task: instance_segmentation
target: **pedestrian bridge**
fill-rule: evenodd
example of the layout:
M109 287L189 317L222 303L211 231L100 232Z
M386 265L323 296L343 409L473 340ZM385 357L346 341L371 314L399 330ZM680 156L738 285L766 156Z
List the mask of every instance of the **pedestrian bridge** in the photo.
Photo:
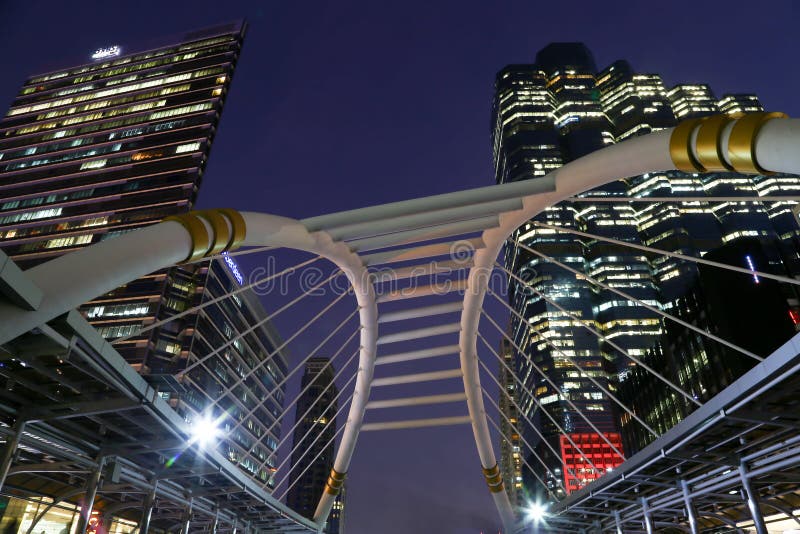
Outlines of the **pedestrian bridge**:
M800 173L800 122L776 113L688 120L673 128L627 140L571 162L545 177L296 220L279 216L225 209L191 212L60 257L23 272L7 257L0 257L0 373L7 383L0 393L5 448L0 465L1 494L25 499L50 497L50 508L83 503L78 531L87 526L91 509L99 508L106 523L118 516L139 523L142 529L272 532L318 531L324 526L347 475L360 433L462 424L471 425L476 447L475 470L482 470L505 532L522 532L534 521L557 532L694 532L723 527L767 532L765 522L775 517L791 518L800 504L800 441L798 403L800 336L768 356L755 354L585 274L573 273L659 316L756 360L757 366L705 405L646 365L662 383L697 406L695 412L669 431L660 435L577 362L564 355L578 371L655 438L652 444L591 484L549 507L544 518L532 518L512 505L504 488L492 433L505 422L498 407L496 369L507 364L489 340L501 336L514 343L504 328L514 310L498 292L503 280L530 285L504 268L500 254L508 242L568 270L572 268L514 239L515 230L558 202L752 202L796 204L799 196L641 197L585 198L580 194L618 179L660 171L764 173ZM169 266L220 258L261 253L303 259L269 276L277 280L316 261L330 277L294 291L269 317L285 312L337 276L346 281L347 290L294 330L282 332L288 343L300 336L319 336L320 344L288 371L293 376L334 334L345 340L337 355L353 342L352 357L341 365L339 403L343 423L331 440L336 442L335 464L313 518L302 517L282 502L289 489L286 452L270 485L251 477L215 448L201 446L190 427L148 381L127 365L115 348L125 337L106 342L74 308L127 282ZM371 390L385 386L461 380L460 392L371 401ZM797 285L798 280L585 233L588 238ZM372 420L378 409L450 404L454 413L442 417ZM452 356L451 367L424 373L393 374L393 366ZM249 377L228 368L219 379L226 396ZM196 369L210 363L213 354L191 354L186 366ZM247 281L233 293L264 285L263 278ZM552 493L553 477L540 481L544 495ZM326 330L322 318L332 314L337 329ZM591 426L591 418L572 403L570 407ZM596 336L604 337L587 322L571 316ZM573 230L531 222L554 232ZM338 313L337 303L350 306L350 315ZM529 466L533 472L549 471L547 464ZM593 460L573 443L590 467ZM183 315L214 304L206 301ZM643 362L622 351L635 365Z

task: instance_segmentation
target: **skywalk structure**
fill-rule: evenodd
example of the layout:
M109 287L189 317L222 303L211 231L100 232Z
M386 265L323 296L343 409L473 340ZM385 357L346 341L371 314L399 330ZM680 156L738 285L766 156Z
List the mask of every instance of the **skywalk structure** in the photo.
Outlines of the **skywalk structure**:
M620 296L617 290L713 332L724 332L727 339L757 354L769 354L788 338L800 318L796 286L734 276L649 250L653 248L680 255L725 257L717 261L794 276L800 274L800 232L789 202L754 203L738 200L734 197L799 194L800 178L786 175L744 176L727 168L707 173L689 172L669 171L649 172L595 188L572 201L550 206L513 236L522 245L506 247L505 267L510 270L509 301L515 312L511 314L510 333L514 340L514 372L526 382L514 390L522 415L514 429L503 432L510 440L518 432L537 445L536 453L549 465L546 469L529 456L538 473L506 472L506 484L521 475L532 492L540 491L536 476L545 477L555 494L580 488L597 475L574 450L573 440L596 450L595 464L603 470L614 468L698 406L635 364L638 360L652 367L704 403L755 364L753 359L663 322L659 315ZM495 171L497 183L537 180L567 162L625 139L673 126L681 119L764 111L755 95L735 94L716 98L707 84L680 84L668 89L658 74L636 72L626 61L618 61L599 71L588 48L580 43L554 43L539 51L534 64L508 65L497 74L493 126ZM640 424L604 394L604 389L616 389L647 426ZM710 288L725 285L754 290L726 302ZM526 250L530 246L569 267L565 268ZM706 196L729 196L728 202L704 202ZM769 319L761 312L763 299L771 301ZM588 422L576 414L570 403L589 414ZM533 364L545 371L546 377L533 370ZM507 376L509 387L515 387L512 375ZM554 420L540 414L546 408Z
M626 140L579 158L536 180L505 184L299 220L266 214L225 211L194 212L75 251L23 271L5 257L0 277L4 299L0 306L0 343L4 347L2 405L6 446L0 462L0 478L4 493L45 495L60 487L57 503L81 501L83 508L142 522L145 533L149 522L204 524L215 531L245 528L263 532L320 531L347 476L358 435L363 431L393 431L430 426L471 424L478 452L475 469L482 469L506 533L525 530L524 512L512 506L504 489L491 434L500 414L490 383L497 380L498 345L487 340L493 330L505 336L508 314L492 315L487 296L515 312L489 277L494 268L504 273L502 250L522 225L548 208L623 177L673 170L698 173L730 171L747 174L800 173L800 122L773 112L687 120L672 128ZM357 316L350 338L359 342L347 363L337 366L347 379L339 388L336 418L346 410L346 420L330 439L338 440L333 467L312 520L305 519L280 502L289 490L278 480L273 491L247 476L214 448L197 444L190 428L87 322L72 309L96 296L155 270L236 249L280 255L282 248L303 251L312 258L269 276L272 280L323 259L345 278L352 293L344 292L333 301L348 299L358 307L340 325ZM618 296L664 319L755 360L757 365L686 418L615 469L552 506L545 520L559 531L691 531L750 524L761 534L774 516L789 517L798 506L800 437L795 406L800 360L800 337L794 337L770 355L758 355L615 287ZM461 378L464 393L369 401L372 387ZM780 274L652 248L651 253L797 286L797 280ZM381 417L383 409L436 403L459 406L452 416L417 420ZM442 371L404 375L390 373L394 363L457 356L459 364ZM798 202L793 196L751 195L736 202ZM584 443L569 443L588 468L598 470ZM601 389L604 397L644 425L610 388ZM330 303L286 339L301 335L334 305ZM529 252L568 270L570 266L530 246ZM691 395L649 368L659 380L685 398ZM429 327L407 329L405 323L424 316ZM423 340L426 348L403 349L409 340ZM28 483L24 488L13 482L18 473L27 473ZM704 196L703 202L730 202L729 197ZM315 289L307 287L276 314ZM578 418L591 420L578 405L570 406ZM55 483L67 476L73 491ZM135 439L125 436L130 424L136 425ZM526 455L537 448L523 439ZM541 479L543 491L552 491L548 480ZM620 194L616 200L640 202ZM593 283L604 283L575 271Z

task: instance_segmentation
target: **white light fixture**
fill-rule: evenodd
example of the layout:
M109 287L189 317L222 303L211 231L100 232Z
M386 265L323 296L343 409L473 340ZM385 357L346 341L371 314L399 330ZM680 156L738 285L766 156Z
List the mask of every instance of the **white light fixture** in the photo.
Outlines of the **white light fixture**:
M204 448L213 443L217 437L221 434L221 431L217 425L219 423L215 420L207 415L209 414L205 414L193 422L191 430L192 434L192 441L196 443L202 448Z
M537 502L533 502L529 503L525 511L526 513L526 519L530 522L537 523L541 521L547 516L546 507L541 504Z

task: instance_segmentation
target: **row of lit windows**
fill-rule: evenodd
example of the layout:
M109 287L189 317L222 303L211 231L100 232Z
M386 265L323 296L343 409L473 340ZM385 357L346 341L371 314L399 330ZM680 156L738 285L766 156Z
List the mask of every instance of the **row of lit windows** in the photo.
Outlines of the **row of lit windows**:
M188 114L200 111L204 111L212 109L214 105L212 102L204 102L197 104L184 106L151 113L145 116L139 115L125 119L99 123L76 130L65 130L65 135L72 135L72 133L86 133L103 129L108 129L155 120ZM30 133L45 129L51 129L56 127L57 123L48 123L44 124L39 124L28 128L24 128L25 133Z
M0 218L0 224L5 224L21 222L40 219L57 216L62 213L62 208L52 208L50 209L46 209L30 212L5 216Z
M144 54L125 57L118 60L83 67L79 69L47 75L31 79L29 84L35 84L65 77L104 69L110 66L121 65L174 53L176 48L170 48ZM180 61L197 57L197 53L190 53L166 58L156 61L114 69L101 73L99 77L106 77L151 67ZM215 44L233 41L233 36L226 36L181 46L178 50L182 51L205 47ZM99 76L95 75L84 79L78 78L72 83L83 83Z
M43 165L64 162L76 159L120 151L122 146L120 142L102 147L96 147L91 149L73 152L52 157L25 161L6 165L3 169L5 171L10 171ZM97 164L96 161L101 161L105 162L107 160L96 160L95 162L87 162L82 165L80 169L89 168L95 168L93 165L101 167L105 164Z
M147 303L134 303L130 304L108 305L95 306L88 309L86 314L88 318L107 317L125 317L146 315L150 313L151 306Z
M216 74L223 71L222 66L210 69L202 69L170 76L163 78L126 85L79 96L50 101L11 109L6 116L12 116L95 99L174 83ZM71 108L71 114L75 109L79 111L114 105L125 101L120 99L113 99L88 104L79 108ZM176 87L164 89L160 92L145 93L149 95L170 94L186 89L190 86L186 84ZM37 116L37 120L52 118L60 115L52 113ZM226 77L222 76L217 79L217 83L223 83ZM142 99L141 95L137 98Z

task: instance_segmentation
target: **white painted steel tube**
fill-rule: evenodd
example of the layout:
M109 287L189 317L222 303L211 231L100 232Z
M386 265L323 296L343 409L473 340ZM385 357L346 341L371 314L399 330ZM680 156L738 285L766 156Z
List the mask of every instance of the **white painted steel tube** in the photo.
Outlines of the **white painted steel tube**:
M190 254L192 243L188 233L180 223L169 221L138 230L59 257L24 272L44 294L39 309L32 311L24 310L10 303L0 300L0 345L88 301L146 274L182 261Z

